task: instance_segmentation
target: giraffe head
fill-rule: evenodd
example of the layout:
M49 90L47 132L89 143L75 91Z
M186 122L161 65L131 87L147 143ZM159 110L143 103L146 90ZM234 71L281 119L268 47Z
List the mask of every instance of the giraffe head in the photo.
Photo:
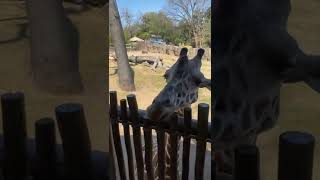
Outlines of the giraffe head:
M217 145L228 146L245 143L249 134L255 134L264 131L273 127L278 117L279 111L279 106L280 86L285 83L304 81L313 89L320 92L320 58L317 56L308 55L303 52L296 41L287 31L287 23L291 7L290 0L224 0L219 2L213 27L214 36L213 47L213 55L214 99L214 118L213 123L214 131L213 135Z
M151 105L147 109L147 114L150 119L155 120L161 120L166 118L173 114L175 111L180 110L185 107L189 106L197 100L198 96L198 87L201 82L201 78L199 75L201 64L201 60L203 56L205 51L203 49L199 49L196 55L192 60L188 60L188 55L187 57L188 49L183 47L180 52L180 55L176 63L166 72L165 77L167 80L167 84L154 99Z

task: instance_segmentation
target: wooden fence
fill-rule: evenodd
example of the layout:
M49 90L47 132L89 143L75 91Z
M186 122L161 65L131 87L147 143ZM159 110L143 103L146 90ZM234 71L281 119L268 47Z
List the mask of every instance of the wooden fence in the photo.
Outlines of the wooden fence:
M51 118L43 118L35 122L35 139L28 139L26 129L26 120L24 94L20 93L8 93L1 96L3 132L3 136L0 136L0 179L9 180L24 180L28 179L43 180L67 180L71 179L98 180L109 180L109 158L107 152L91 151L91 145L83 109L81 104L63 104L55 108L56 120L62 141L62 145L56 144L55 121Z
M177 150L178 137L183 137L182 171L182 180L189 180L189 171L190 143L191 139L196 139L197 143L196 148L196 156L195 165L192 170L195 172L195 179L202 180L204 176L204 171L206 148L207 142L211 143L211 138L210 133L211 123L208 123L209 104L199 104L198 111L198 121L192 120L191 108L186 108L184 112L184 119L179 119L175 114L169 122L165 121L153 121L145 117L145 112L138 109L138 107L135 95L128 95L127 100L123 99L120 100L120 108L118 105L116 92L112 91L110 94L110 117L112 125L113 140L115 152L117 158L120 177L121 180L135 180L134 171L137 167L137 180L144 180L144 170L146 170L148 180L154 180L155 175L152 167L153 145L152 130L155 130L157 135L158 152L158 174L159 180L164 180L165 175L170 176L172 180L177 179L177 158L178 148ZM170 153L170 162L171 166L169 171L165 172L165 153L165 133L168 133L170 136L169 140L173 146ZM119 123L123 125L124 131L124 139L128 160L124 162L124 149L122 149L121 140L119 131ZM142 151L141 132L141 127L144 133L145 151ZM129 126L132 127L133 142L134 146L132 149L131 145L130 132ZM134 165L133 152L135 155L136 168ZM127 162L128 171L125 168L125 162ZM129 108L129 114L127 108L127 101ZM127 177L126 172L129 172ZM143 152L145 156L143 157Z
M152 147L153 143L151 130L155 130L157 134L158 154L159 171L158 172L159 180L163 180L166 173L173 180L177 179L177 149L172 147L171 156L171 169L165 173L164 160L164 132L169 133L171 137L171 142L178 143L178 136L183 137L182 172L181 180L187 180L191 178L188 176L190 170L195 171L195 180L203 180L204 164L204 160L207 142L211 143L211 150L214 151L214 141L211 137L210 132L212 125L208 121L208 116L209 106L205 104L199 104L198 111L198 121L191 120L191 109L187 107L184 111L185 115L183 119L179 119L175 116L168 122L163 121L157 122L151 120L145 117L145 112L138 109L136 98L134 95L128 95L127 100L123 99L120 100L120 106L118 106L117 97L117 93L114 91L110 93L110 117L112 125L113 140L115 153L118 163L118 167L121 180L144 180L144 170L146 170L148 180L153 180L155 175L152 166ZM279 140L278 179L279 180L312 180L313 162L315 139L313 135L303 132L293 131L289 131L280 135ZM235 154L234 177L218 176L216 172L216 163L212 155L211 168L211 180L260 180L260 169L259 150L256 146L250 145L241 145L235 148ZM196 156L196 161L193 169L189 169L190 146L190 139L197 139ZM124 131L124 141L126 150L122 149L119 128L119 123L123 125ZM142 151L141 134L141 127L144 131L145 151ZM131 146L130 134L133 134L133 149ZM127 161L124 161L124 152L127 153ZM134 171L137 167L137 177L135 177ZM129 106L129 112L127 109L127 101ZM134 159L133 154L135 152L136 158ZM130 125L132 128L132 133L130 131ZM145 158L142 157L145 152ZM136 164L134 168L134 160Z
M75 179L106 180L110 179L108 155L106 153L92 150L82 104L63 104L55 108L56 120L63 145L56 144L55 127L55 121L51 118L43 118L35 122L35 139L27 139L24 96L22 93L8 93L1 96L3 136L0 136L0 179L11 180L24 180L28 179L43 180L71 180ZM169 140L173 144L177 144L179 135L183 137L182 171L182 180L189 180L188 174L190 170L195 171L195 179L203 179L204 161L207 142L214 144L209 132L212 126L208 121L209 106L205 104L200 104L198 110L198 121L191 120L191 108L186 108L183 120L173 116L170 122L155 122L146 118L143 111L138 110L137 102L134 95L129 95L126 100L122 99L118 108L116 92L110 92L110 117L112 124L113 143L120 173L121 180L127 179L124 157L119 130L119 122L124 126L124 137L128 161L128 180L134 180L133 150L136 158L138 180L144 179L144 166L147 173L148 179L153 179L152 156L152 130L157 131L158 156L160 160L164 160L164 133L170 134ZM295 131L282 133L279 140L278 180L312 180L315 139L311 134ZM254 146L244 145L236 148L235 153L235 161L234 180L260 180L259 155L259 149ZM174 180L177 179L177 145L171 151L171 170L164 172L164 161L159 161L159 180L164 179L165 172ZM190 145L191 138L197 140L195 167L189 170ZM213 158L211 164L212 179L220 180L216 175L215 163ZM145 159L143 155L141 137L141 127L144 132L145 150ZM134 148L131 147L129 125L133 131ZM129 107L129 114L127 107L127 100Z

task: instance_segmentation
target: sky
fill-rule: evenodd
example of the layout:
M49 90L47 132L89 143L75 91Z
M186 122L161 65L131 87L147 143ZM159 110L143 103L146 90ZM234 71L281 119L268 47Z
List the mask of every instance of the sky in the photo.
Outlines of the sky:
M118 7L120 15L122 15L121 14L125 8L128 8L130 12L132 12L134 15L135 16L139 15L140 13L151 12L157 12L163 8L166 4L166 0L116 0Z

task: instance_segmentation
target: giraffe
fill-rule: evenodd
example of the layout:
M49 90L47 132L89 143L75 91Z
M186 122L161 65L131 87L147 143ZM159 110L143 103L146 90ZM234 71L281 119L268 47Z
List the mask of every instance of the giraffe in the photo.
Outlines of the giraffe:
M165 72L164 77L166 79L167 83L161 92L154 99L151 105L147 109L147 116L152 120L158 121L163 120L170 117L174 112L178 112L179 115L182 116L184 112L182 110L186 107L190 107L192 103L196 102L198 98L198 89L206 87L211 91L211 80L204 77L200 70L201 66L201 59L205 52L205 49L199 49L196 55L193 59L189 60L187 56L188 51L187 48L181 48L180 56L176 63L168 70ZM166 171L167 173L171 165L166 163L170 160L170 156L169 151L171 146L168 140L168 135L165 139L166 147L165 157L166 165ZM154 164L157 164L157 155L155 152L154 160ZM170 177L166 176L166 180L170 180ZM157 147L155 143L154 150L155 151ZM179 150L179 144L178 147Z
M214 36L213 45L213 82L215 91L213 95L213 133L215 157L218 165L218 173L232 175L233 171L234 157L233 151L236 146L242 144L256 144L256 140L259 134L273 128L277 122L279 116L280 88L285 83L294 83L303 81L316 91L320 93L320 56L311 55L305 54L296 41L287 31L287 23L291 10L291 0L223 0L214 5L215 11L213 25L213 32Z

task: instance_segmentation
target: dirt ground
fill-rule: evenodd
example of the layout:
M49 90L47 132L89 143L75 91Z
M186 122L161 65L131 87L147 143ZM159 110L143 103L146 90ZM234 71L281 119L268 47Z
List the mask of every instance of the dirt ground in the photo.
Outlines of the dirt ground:
M0 51L2 62L0 69L0 94L9 91L20 91L25 92L27 121L27 128L28 136L34 137L34 122L40 118L45 117L50 117L55 118L54 109L59 104L71 102L82 103L84 107L86 117L93 149L104 151L108 151L108 134L107 105L107 63L105 63L107 47L107 23L105 11L101 8L96 8L89 11L68 15L78 28L80 35L80 70L85 88L85 93L75 96L60 96L46 93L34 87L31 81L29 65L29 40L26 36L17 38L21 25L27 22L24 3L20 1L0 1ZM2 123L0 123L0 128L2 133ZM57 133L58 141L60 135ZM1 116L0 121L2 122Z

